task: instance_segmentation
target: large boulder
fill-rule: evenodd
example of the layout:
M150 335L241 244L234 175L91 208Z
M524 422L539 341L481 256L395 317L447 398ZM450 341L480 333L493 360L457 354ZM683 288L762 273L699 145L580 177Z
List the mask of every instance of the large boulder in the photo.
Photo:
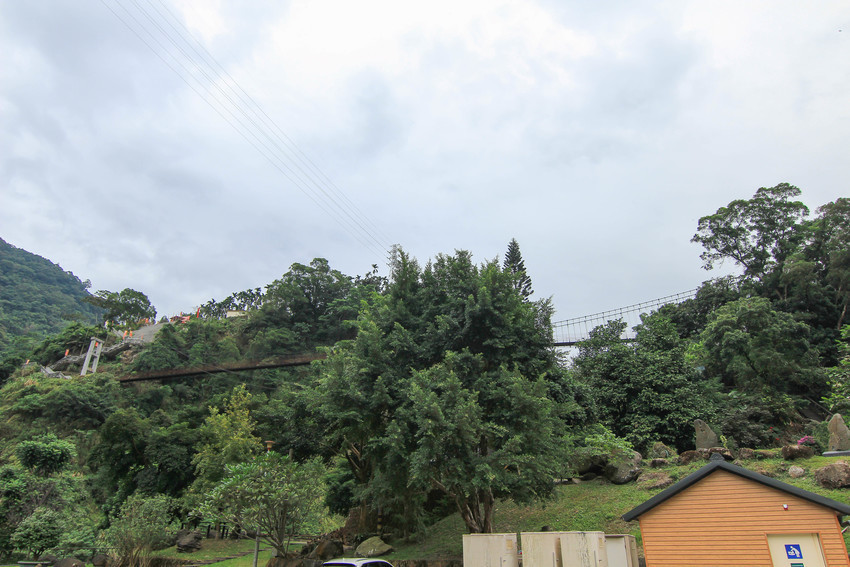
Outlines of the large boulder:
M316 559L327 560L342 556L344 552L344 545L340 540L325 539L319 542L313 550L309 553L308 557Z
M642 458L639 452L634 451L630 457L609 460L609 462L605 468L604 473L606 479L616 485L625 484L634 480L641 474L641 466Z
M703 460L707 458L707 452L704 454L699 451L684 451L679 455L677 463L681 466L687 465L699 460Z
M843 451L850 450L850 432L843 419L840 414L835 414L830 420L828 424L829 437L828 444L828 451Z
M737 454L738 460L752 460L756 458L755 451L751 448L739 448Z
M368 539L363 542L357 547L355 552L358 557L362 557L369 558L384 555L393 551L393 547L386 543L379 537L375 536Z
M202 545L202 534L198 531L181 530L181 531L178 535L176 543L176 548L178 553L192 553L201 549Z
M709 427L707 423L700 419L696 419L694 422L695 432L695 443L696 449L707 449L721 445L718 437L714 431Z
M608 455L582 455L573 458L572 463L575 470L578 476L582 476L588 473L602 473L602 472L607 464L608 459Z
M850 486L850 466L844 461L837 461L815 470L814 475L815 481L821 486L832 489L842 488Z
M804 445L784 445L781 450L782 458L786 460L805 459L813 457L814 453L812 447Z
M91 562L94 567L107 567L109 560L108 556L102 553L98 553L92 557Z

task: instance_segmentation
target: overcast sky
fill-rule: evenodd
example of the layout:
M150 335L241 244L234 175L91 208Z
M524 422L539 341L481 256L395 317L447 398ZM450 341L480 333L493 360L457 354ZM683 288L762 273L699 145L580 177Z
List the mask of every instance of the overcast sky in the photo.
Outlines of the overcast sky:
M265 286L295 263L322 257L347 275L364 274L376 263L386 275L386 249L397 243L423 263L437 254L467 248L480 263L503 255L511 238L517 238L537 297L553 297L557 320L615 308L693 288L715 274L701 269L700 246L690 243L699 219L738 198L750 198L758 187L790 182L803 190L802 200L813 209L850 192L850 5L846 1L690 2L445 1L59 0L0 0L0 238L52 260L98 289L144 291L161 314L170 315L245 288Z

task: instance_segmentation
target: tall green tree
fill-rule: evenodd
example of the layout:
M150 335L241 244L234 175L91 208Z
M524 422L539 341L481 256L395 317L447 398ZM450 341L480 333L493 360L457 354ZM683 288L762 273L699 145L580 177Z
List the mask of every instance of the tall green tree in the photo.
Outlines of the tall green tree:
M18 548L27 550L31 558L40 558L45 551L58 545L65 528L63 519L59 513L48 508L40 507L20 523L11 537L11 544Z
M175 504L169 497L162 495L149 496L133 495L122 504L119 514L114 518L104 535L114 555L111 564L121 567L149 567L152 552L167 547L173 539L177 527L174 514Z
M702 244L705 249L701 256L705 269L712 269L716 262L728 259L743 267L745 277L765 284L769 274L780 273L786 260L795 250L805 235L800 229L801 222L809 212L808 206L799 201L790 200L800 195L800 189L786 182L769 188L759 188L751 199L733 201L713 214L699 219L697 232L691 241Z
M347 302L354 287L352 278L330 268L328 261L323 258L316 258L308 265L297 263L293 264L287 273L267 287L262 310L269 320L282 319L286 321L290 329L300 336L305 345L330 344L339 339L350 338L351 334L344 332L343 321L356 317L359 302Z
M807 244L804 256L807 260L816 262L816 271L821 277L834 303L836 315L832 324L837 331L848 321L848 305L850 305L850 198L840 198L817 209L818 215L812 224L810 232L811 238Z
M838 346L839 348L840 358L836 366L826 369L829 386L829 391L827 396L822 400L831 412L844 413L850 408L850 325L845 325L841 331L841 339Z
M709 420L714 416L715 406L711 385L701 380L686 356L686 343L681 340L675 326L665 314L655 313L642 316L642 323L636 329L636 337L634 343L626 343L620 338L626 326L623 321L613 321L592 330L589 339L581 343L578 355L573 362L580 378L588 385L602 424L641 450L648 448L653 442L658 441L673 445L681 450L691 448L693 423L696 418Z
M424 492L435 489L450 499L471 533L492 533L496 497L509 497L520 502L546 497L553 489L552 481L562 470L559 464L565 461L563 430L556 417L555 403L548 396L548 387L543 379L531 380L515 370L510 372L504 366L489 372L484 370L482 357L465 353L447 353L445 362L413 373L407 389L410 401L400 412L411 434L405 445L409 453L409 484Z
M820 368L817 354L809 342L809 328L789 314L775 310L767 299L759 297L748 297L726 304L715 311L700 337L703 354L702 360L707 374L719 378L726 387L756 393L787 394L817 400L823 394L826 383Z
M518 243L515 238L510 240L503 264L503 270L514 275L516 279L514 284L517 290L526 298L530 297L533 293L531 278L527 274Z
M130 325L145 319L155 320L157 310L152 306L148 297L142 292L130 288L126 288L120 292L114 292L107 290L99 290L93 296L89 296L86 300L105 311L104 322L116 325Z
M255 435L256 423L250 414L251 395L243 384L235 387L223 410L216 407L210 407L210 414L206 419L201 431L203 442L192 459L196 474L196 480L191 488L196 495L203 495L222 479L227 465L249 461L262 450L261 440Z
M359 487L355 490L365 521L368 510L382 509L385 516L392 515L399 529L414 530L421 521L428 492L439 487L426 479L425 468L411 469L407 457L415 449L418 426L410 405L414 376L418 376L421 391L423 376L439 377L453 371L469 392L461 400L476 399L486 427L499 425L504 435L490 441L482 434L476 447L495 447L492 455L503 455L501 443L521 434L517 419L507 408L513 381L521 381L526 391L538 394L538 380L546 381L546 401L554 407L522 417L527 420L542 419L537 425L542 432L551 426L544 423L556 410L548 394L564 376L556 371L556 360L551 345L551 325L546 305L528 302L514 285L515 279L494 261L477 266L466 251L438 256L423 269L401 249L395 249L391 264L391 279L386 293L359 314L356 339L338 344L329 354L319 386L322 413L327 419L328 440L346 456ZM468 483L479 483L483 494L521 494L516 485L484 475ZM482 531L492 526L487 510L468 514L470 531ZM543 449L545 443L521 445L528 457ZM453 489L450 495L470 504L476 497ZM454 403L446 396L433 400L415 396L422 403ZM471 445L465 445L465 451L474 451ZM536 478L528 468L528 479Z
M209 520L222 521L251 530L256 530L260 538L274 547L279 558L285 556L292 536L316 525L323 511L323 499L325 492L323 477L325 472L321 461L316 458L298 464L286 456L270 451L246 462L227 466L223 478L206 496L198 511L202 518Z

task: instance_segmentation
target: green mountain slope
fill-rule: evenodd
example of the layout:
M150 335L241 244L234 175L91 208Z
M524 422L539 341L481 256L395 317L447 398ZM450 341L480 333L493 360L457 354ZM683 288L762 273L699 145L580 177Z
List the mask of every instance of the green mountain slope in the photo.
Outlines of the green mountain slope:
M61 330L71 321L94 323L98 320L99 309L82 300L89 295L86 285L72 273L64 271L60 266L42 257L16 247L0 239L0 354L9 351L15 343L37 340Z

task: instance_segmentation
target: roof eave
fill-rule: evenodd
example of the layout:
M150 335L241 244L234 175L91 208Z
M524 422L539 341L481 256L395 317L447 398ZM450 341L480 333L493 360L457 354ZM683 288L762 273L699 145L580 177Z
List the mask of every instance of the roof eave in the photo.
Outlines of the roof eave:
M796 487L736 465L723 461L712 461L679 482L657 494L622 516L625 521L632 521L672 497L688 488L717 470L721 469L778 490L798 497L833 510L841 516L850 514L850 506L842 503Z

